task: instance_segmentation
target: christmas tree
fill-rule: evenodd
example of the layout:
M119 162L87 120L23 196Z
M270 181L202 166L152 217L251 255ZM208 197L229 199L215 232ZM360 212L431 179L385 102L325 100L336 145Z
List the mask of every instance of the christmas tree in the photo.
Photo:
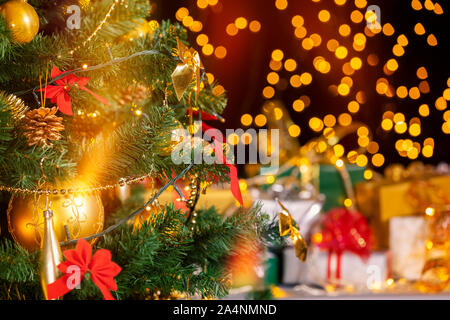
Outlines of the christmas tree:
M59 250L81 250L80 238L90 241L84 248L94 247L93 260L107 254L99 249L107 249L114 264L112 299L148 299L173 297L177 293L207 297L222 297L230 287L229 271L225 261L234 254L233 246L243 238L251 238L260 241L265 221L258 208L242 209L225 218L214 208L198 210L196 206L200 193L213 183L230 182L232 194L242 203L235 168L231 163L222 161L227 156L221 140L193 140L191 135L202 128L195 125L196 120L217 120L227 104L222 87L209 82L197 53L187 44L187 32L179 25L151 20L151 6L148 0L87 0L54 2L47 0L1 0L0 6L0 186L3 201L9 207L3 215L8 227L3 224L0 251L0 299L42 299L48 297L47 286L62 275L55 267L65 259L57 254ZM84 276L79 290L72 290L65 295L65 299L101 299L103 293L90 268L92 281ZM179 193L180 203L161 205L157 200L159 195L168 188ZM188 145L190 161L176 164L171 157L179 144ZM195 164L191 159L198 148L203 151L207 148L216 162ZM112 193L129 188L132 193L122 202L114 203ZM184 186L189 192L188 197L179 189Z

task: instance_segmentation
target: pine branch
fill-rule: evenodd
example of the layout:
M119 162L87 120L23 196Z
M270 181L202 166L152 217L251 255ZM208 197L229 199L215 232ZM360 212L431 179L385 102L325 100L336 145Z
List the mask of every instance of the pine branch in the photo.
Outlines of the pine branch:
M186 30L180 25L164 21L154 33L133 41L123 41L124 37L136 27L136 22L146 18L149 7L148 0L129 0L115 9L104 26L90 42L84 43L103 19L113 0L92 1L83 18L81 30L67 30L63 28L50 34L46 14L55 5L49 0L29 0L38 11L44 33L39 34L29 43L22 45L12 43L4 20L0 16L0 89L9 93L27 91L22 97L29 107L36 108L40 104L29 89L36 88L45 76L46 71L55 66L62 70L74 70L76 76L91 78L87 88L108 99L109 105L100 104L91 94L73 88L69 91L75 117L64 116L65 132L61 140L55 142L53 148L44 148L28 145L23 136L20 123L11 124L11 117L0 100L0 184L34 189L41 175L40 161L45 157L44 170L50 182L82 178L94 185L115 183L121 178L130 176L134 177L152 173L165 182L187 167L174 164L168 152L171 132L184 118L185 108L196 105L193 82L180 101L175 97L171 75L179 60L174 54L178 38L188 44ZM168 206L154 211L149 222L144 224L135 232L126 224L101 237L96 246L111 250L113 258L124 269L116 279L120 289L114 294L121 299L147 299L157 292L166 297L177 291L205 296L221 297L227 294L229 272L225 263L234 253L234 244L245 238L251 237L261 241L266 220L258 207L224 218L214 209L199 211L195 232L190 231L182 212ZM0 246L0 299L42 299L38 273L38 253L31 254L5 240ZM222 88L217 83L209 84L205 82L199 94L197 107L206 112L220 114L225 107L227 101ZM131 106L122 107L119 103L119 90L130 84L143 85L151 89L151 94L137 106L142 113L138 118ZM189 171L201 181L227 182L229 170L225 165L197 164ZM81 114L87 115L95 113L101 121L112 125L99 125L99 133L87 144L77 131L76 115ZM74 290L64 299L101 299L101 294L92 282L84 279L81 290ZM128 215L144 203L142 194L133 197L115 216L108 219L107 224L112 227L120 215ZM154 50L159 54L131 56L137 53ZM169 107L162 104L167 91ZM82 63L90 67L86 70L80 70ZM80 48L72 54L72 48Z
M6 23L3 16L0 16L0 59L1 59L6 55L10 48L11 43L10 40L10 32L7 27Z
M192 295L199 294L203 296L222 297L228 293L229 284L226 280L229 276L226 264L227 259L234 254L233 244L244 238L254 237L258 242L266 219L260 212L259 208L254 208L245 213L239 212L225 219L214 209L199 211L198 228L192 233L185 224L185 216L179 211L168 205L160 211L154 211L149 221L145 223L134 233L130 224L123 226L118 232L106 235L95 246L110 250L114 261L122 267L122 272L115 278L119 289L114 295L119 299L149 299L156 291L167 297L176 291ZM0 299L24 299L41 299L38 266L39 252L30 254L20 247L5 239L0 246ZM102 299L101 293L90 280L84 279L81 285L81 290L74 290L63 299ZM11 287L21 289L18 294L11 295Z

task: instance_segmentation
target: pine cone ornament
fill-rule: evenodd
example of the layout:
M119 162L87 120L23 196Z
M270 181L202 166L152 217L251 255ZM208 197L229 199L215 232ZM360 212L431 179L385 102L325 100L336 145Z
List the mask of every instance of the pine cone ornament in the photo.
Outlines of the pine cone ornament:
M137 103L141 102L146 99L149 95L149 91L147 87L143 85L131 85L126 88L122 89L120 93L120 97L118 100L118 104L123 107L124 106L131 104L132 102Z
M50 108L40 107L42 108L31 110L25 113L24 124L22 127L29 146L34 145L52 147L52 141L60 140L62 136L60 132L64 130L64 126L62 123L62 118L55 115L58 110L57 107Z
M29 109L21 99L12 94L9 94L3 91L0 91L0 104L3 104L4 108L3 110L8 111L11 113L13 122L16 123L24 117L24 115Z

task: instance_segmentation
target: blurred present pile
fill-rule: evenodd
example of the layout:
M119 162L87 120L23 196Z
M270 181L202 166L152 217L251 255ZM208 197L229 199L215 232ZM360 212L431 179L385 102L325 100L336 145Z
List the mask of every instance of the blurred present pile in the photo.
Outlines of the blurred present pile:
M279 129L279 168L273 171L254 164L247 164L245 169L247 180L240 183L248 207L253 202L261 202L266 212L276 220L282 209L275 199L279 199L289 212L309 247L307 261L301 264L291 242L274 239L265 264L271 276L264 278L272 284L306 284L328 292L347 291L352 292L394 290L443 291L447 281L449 173L446 163L431 167L415 161L448 161L448 148L438 146L450 132L450 111L446 109L450 96L450 78L442 71L446 57L442 45L445 41L443 24L447 11L442 1L381 1L375 6L366 0L302 1L274 0L255 11L256 0L249 0L244 4L218 0L198 0L177 5L172 15L192 31L205 62L214 65L219 60L225 60L231 68L218 68L208 75L208 80L223 79L234 107L227 118L227 127L259 128L257 136L229 136L228 142L233 147L251 146L253 141L272 141L272 129ZM263 151L270 156L278 147L268 142ZM411 163L405 167L393 164L399 161ZM223 195L224 203L228 203L228 196ZM235 109L243 113L236 117ZM319 138L308 140L320 134Z
M450 264L450 173L448 165L443 163L438 166L425 165L420 162L412 162L406 167L397 163L387 166L382 175L373 172L366 168L349 163L347 159L337 156L334 147L343 139L356 133L361 124L344 128L336 127L332 133L326 134L298 148L299 153L281 159L280 167L268 175L257 175L247 180L248 192L254 201L263 204L263 210L275 219L286 207L308 245L308 255L305 263L298 260L295 247L286 242L282 245L275 243L268 249L272 256L269 262L270 270L277 270L277 277L269 279L271 285L300 285L310 289L309 294L360 294L369 292L382 293L428 293L445 292L449 290ZM283 133L283 124L276 124L279 129ZM248 172L255 171L255 167L249 167ZM280 156L290 153L280 151Z

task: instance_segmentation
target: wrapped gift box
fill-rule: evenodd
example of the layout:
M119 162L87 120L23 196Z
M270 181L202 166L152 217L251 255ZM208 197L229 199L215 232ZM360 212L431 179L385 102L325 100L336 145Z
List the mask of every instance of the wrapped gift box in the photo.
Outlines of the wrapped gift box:
M302 277L305 273L307 271L307 267L306 263L301 262L296 256L294 247L290 246L283 250L281 259L280 263L281 275L280 283L288 285L297 284L301 282Z
M371 254L367 260L363 260L358 256L352 253L343 253L341 257L341 276L339 284L352 286L359 291L368 291L384 283L391 276L390 267L389 255L387 251L376 251ZM306 263L301 263L295 256L293 248L284 251L284 262L283 269L284 269L282 282L285 284L291 284L302 283L304 284L326 286L329 282L328 275L328 261L329 257L328 252L316 249L312 249L308 255ZM335 271L336 263L335 257L331 256L331 272Z
M305 239L308 240L311 234L311 230L318 221L319 220L322 207L322 201L319 199L309 199L307 200L288 200L282 201L283 204L290 213L292 217L298 225L300 232ZM281 208L278 203L274 200L266 200L262 199L253 201L258 202L262 205L262 212L268 214L272 219L276 217L281 210Z
M311 183L315 188L317 193L325 195L325 200L323 209L325 212L334 207L339 207L344 205L344 201L348 196L345 191L344 183L340 174L334 165L326 164L315 164L311 166ZM365 168L352 164L346 164L345 167L349 174L351 182L353 186L359 182L364 181L364 174ZM279 174L276 178L281 179L294 175L297 179L302 180L301 173L296 171L296 167L292 167ZM266 184L260 187L262 191L266 191L270 188L271 184Z
M344 183L340 174L334 165L321 164L317 166L315 170L319 172L313 175L318 177L318 189L321 194L324 194L326 198L323 210L326 212L332 208L344 206L344 201L348 196L345 191ZM365 168L350 164L346 164L345 167L349 174L352 185L354 185L359 182L364 181L364 174Z
M296 223L304 239L308 241L321 216L321 211L323 204L323 196L316 199L288 200L282 201L283 205L289 212ZM272 248L277 259L272 261L272 264L276 262L277 280L280 283L298 283L298 268L304 265L295 255L295 251L293 247L288 246L283 248ZM263 206L262 207L262 211L270 216L271 220L277 218L279 212L282 210L279 204L275 200L259 199L260 193L258 190L252 190L253 200ZM287 239L287 243L291 243L290 240ZM276 267L272 266L272 270Z
M421 274L426 258L426 246L427 224L425 218L421 217L396 217L389 220L390 228L390 248L392 256L392 269L394 277L403 278L410 280L416 280L420 279Z
M423 209L418 207L411 192L426 192L431 204L440 199L432 199L434 190L439 190L444 194L450 194L450 175L426 176L419 179L412 179L405 181L395 182L387 180L375 181L360 183L356 184L356 197L358 209L368 218L375 234L375 249L387 249L389 246L389 220L394 217L405 216L423 215Z
M271 285L271 284L275 285L279 283L279 259L277 255L272 252L268 251L266 251L264 262L264 275L265 283Z

